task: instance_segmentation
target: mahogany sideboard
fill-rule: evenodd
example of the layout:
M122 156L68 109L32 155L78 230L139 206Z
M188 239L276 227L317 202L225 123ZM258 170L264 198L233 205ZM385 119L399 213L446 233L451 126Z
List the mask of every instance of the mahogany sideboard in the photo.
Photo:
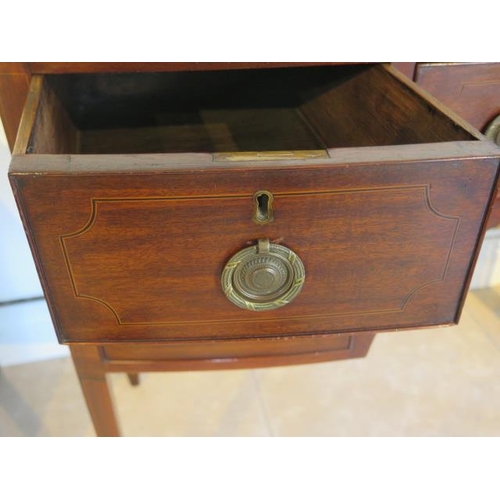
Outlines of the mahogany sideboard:
M375 333L457 323L497 189L500 148L473 127L483 128L500 110L493 105L471 125L389 64L288 63L1 63L0 68L0 112L13 153L9 176L60 343L68 344L98 436L119 436L105 373L126 371L134 384L142 371L221 369L270 366L361 357L367 353ZM404 65L400 68L432 91L443 88L434 65Z

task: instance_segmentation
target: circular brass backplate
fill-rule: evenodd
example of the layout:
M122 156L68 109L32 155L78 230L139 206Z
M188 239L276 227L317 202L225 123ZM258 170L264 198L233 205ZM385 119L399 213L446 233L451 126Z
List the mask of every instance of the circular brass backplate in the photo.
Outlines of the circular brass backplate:
M489 124L485 131L485 136L494 142L496 143L494 144L500 145L500 115L499 115Z
M223 271L221 279L222 287L228 299L236 305L244 309L255 311L262 311L276 309L289 303L298 295L305 281L305 271L302 261L294 252L285 246L269 243L269 239L259 240L258 245L246 248L235 254L227 263Z

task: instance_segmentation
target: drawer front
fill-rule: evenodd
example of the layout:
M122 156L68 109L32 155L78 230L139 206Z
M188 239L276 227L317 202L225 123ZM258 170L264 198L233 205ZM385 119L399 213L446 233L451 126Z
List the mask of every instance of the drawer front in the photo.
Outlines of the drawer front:
M417 65L416 82L478 129L484 131L485 127L497 116L500 115L500 63L459 63L447 64L427 63Z
M252 368L291 364L297 364L328 361L364 357L368 351L374 336L369 334L357 335L313 335L297 337L285 337L266 339L222 340L216 342L206 341L199 341L195 343L173 342L166 344L110 344L102 347L102 358L107 362L107 371L123 371L134 372L180 370Z
M247 168L229 164L211 169L191 169L125 174L70 174L13 176L13 181L61 341L100 342L239 338L358 331L375 331L454 323L458 319L496 177L497 159L418 161L336 164L314 162L302 167L288 165ZM225 266L235 253L266 238L295 252L303 263L306 275L302 290L292 302L275 310L256 311L242 309L227 299L220 281ZM264 189L273 195L273 222L256 224L254 217L254 194ZM100 156L86 160L99 166Z

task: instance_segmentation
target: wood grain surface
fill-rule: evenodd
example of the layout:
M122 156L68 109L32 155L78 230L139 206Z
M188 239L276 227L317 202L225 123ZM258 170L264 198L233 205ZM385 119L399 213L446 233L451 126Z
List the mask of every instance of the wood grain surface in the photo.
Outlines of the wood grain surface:
M332 62L327 63L317 62L184 62L177 63L167 62L145 62L141 63L127 62L84 62L80 63L74 62L0 62L0 118L3 124L10 149L13 150L23 110L27 95L31 76L37 74L94 73L160 72L183 71L197 71L239 69L296 67L328 65L346 65L350 63Z
M98 436L119 435L105 372L126 371L134 384L140 371L248 368L334 360L365 356L376 332L454 323L458 320L495 193L500 152L469 125L391 67L367 65L327 68L331 63L0 63L0 113L12 148L26 97L27 101L9 174L60 342L68 343ZM226 299L220 287L220 273L231 254L266 237L298 252L306 267L306 285L294 302L278 310L259 313L239 309ZM241 162L211 153L292 149L321 150L321 156L311 160L247 157ZM266 189L274 194L275 220L264 227L252 222L254 192ZM401 63L398 67L411 79L415 65ZM283 79L276 69L285 66L297 66L286 70L293 78ZM130 75L121 74L153 71L162 76ZM182 73L183 85L172 86ZM114 77L90 73L117 73ZM316 74L313 86L306 80ZM160 95L166 83L170 91Z
M18 128L21 118L30 82L31 75L29 69L21 63L0 63L0 118L2 122L10 149L13 150L17 134Z
M71 346L71 353L73 361L80 383L82 390L97 436L102 437L118 437L120 433L114 410L112 397L107 382L105 373L105 365L99 348L94 346Z
M500 63L457 63L449 64L427 63L421 63L417 66L416 75L416 82L442 102L453 110L478 129L482 131L491 120L500 114Z
M496 177L498 159L467 160L333 166L320 164L297 170L287 167L254 170L226 167L225 172L205 170L136 175L90 174L85 176L11 174L49 296L57 311L55 318L61 340L99 341L266 336L307 332L398 329L456 321ZM292 248L306 265L307 280L299 297L291 304L279 310L262 313L243 311L228 302L218 282L224 265L232 254L264 237ZM275 195L275 222L261 227L252 222L253 193L264 188Z
M481 131L484 131L487 126L496 116L500 115L500 63L485 63L455 63L451 64L439 63L421 63L417 65L415 78L417 83ZM488 222L488 227L494 227L500 224L500 199L498 196Z
M206 342L199 341L195 343L139 344L135 343L107 345L101 349L106 371L119 372L132 370L144 372L151 371L179 371L245 368L249 369L332 361L357 358L366 356L375 335L367 333L355 335L313 335L305 337L286 337L270 339Z
M72 111L66 100L80 83L77 77L34 80L36 111L29 107L20 143L26 145L26 154L15 155L10 174L59 335L62 342L104 342L250 338L329 333L372 332L457 322L495 187L500 150L388 66L371 66L314 69L312 73L292 69L297 78L282 97L279 109L299 109L300 127L274 116L268 107L285 81L274 71L248 75L251 87L261 74L260 93L244 102L224 97L225 86L214 85L220 77L210 77L212 92L195 102L208 106L209 122L224 124L230 133L220 144L232 138L241 145L251 135L254 149L283 149L289 136L319 137L327 149L322 159L229 161L209 152L196 154L69 154L75 146L82 152L82 138L93 121ZM286 246L298 254L306 267L306 282L299 296L284 308L259 313L240 309L226 300L219 280L226 262L236 252L255 243L261 237ZM275 220L262 227L252 222L254 192L266 189L274 195ZM245 105L258 119L288 131L269 143L269 135L230 118L232 112L241 113ZM139 93L140 81L134 78L119 90L119 103L133 95L134 109L142 111L141 101L151 105L149 87ZM360 125L350 138L341 131L348 109L337 109L338 101L350 106L352 123ZM377 107L357 98L359 90L376 95ZM115 89L100 78L97 85L85 77L93 91ZM80 125L75 139L69 121ZM133 125L136 114L127 114ZM190 141L204 141L195 134Z

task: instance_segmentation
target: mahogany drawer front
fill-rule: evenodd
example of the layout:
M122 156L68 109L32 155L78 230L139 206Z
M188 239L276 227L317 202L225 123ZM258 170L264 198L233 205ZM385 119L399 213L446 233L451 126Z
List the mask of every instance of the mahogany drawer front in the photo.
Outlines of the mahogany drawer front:
M153 345L145 343L140 344L128 343L106 345L101 348L103 357L109 371L127 371L132 372L205 369L227 369L244 367L249 368L267 367L288 364L297 364L338 360L365 356L375 335L365 334L357 335L312 335L297 337L284 337L265 339L255 339L183 342Z
M416 82L478 129L482 131L496 116L500 115L500 63L454 63L450 64L428 63L421 63L417 65L416 76Z
M103 129L92 128L93 113L99 115L100 94L89 105L89 116L77 117L83 105L67 104L79 86L109 90L109 82L35 80L28 103L10 174L60 340L64 342L136 342L241 339L389 330L457 322L496 184L499 150L384 65L355 71L348 67L329 84L335 73L315 73L315 85L308 88L308 73L297 72L293 90L306 97L296 110L295 96L285 96L277 109L268 106L281 82L275 73L261 73L270 91L261 90L249 109L224 101L210 75L203 83L216 94L209 107L187 123L185 110L160 117L168 125L160 130L150 124L134 125L127 113L120 117L128 127L116 128L111 111L122 112L121 100L128 87L123 81L117 99L102 116ZM294 251L303 263L306 275L302 290L293 301L278 309L262 311L245 310L228 301L221 283L222 272L232 255L265 239ZM264 190L273 196L273 221L256 225L254 194ZM177 151L181 146L197 153ZM116 153L121 146L130 154ZM261 74L252 75L254 85Z

